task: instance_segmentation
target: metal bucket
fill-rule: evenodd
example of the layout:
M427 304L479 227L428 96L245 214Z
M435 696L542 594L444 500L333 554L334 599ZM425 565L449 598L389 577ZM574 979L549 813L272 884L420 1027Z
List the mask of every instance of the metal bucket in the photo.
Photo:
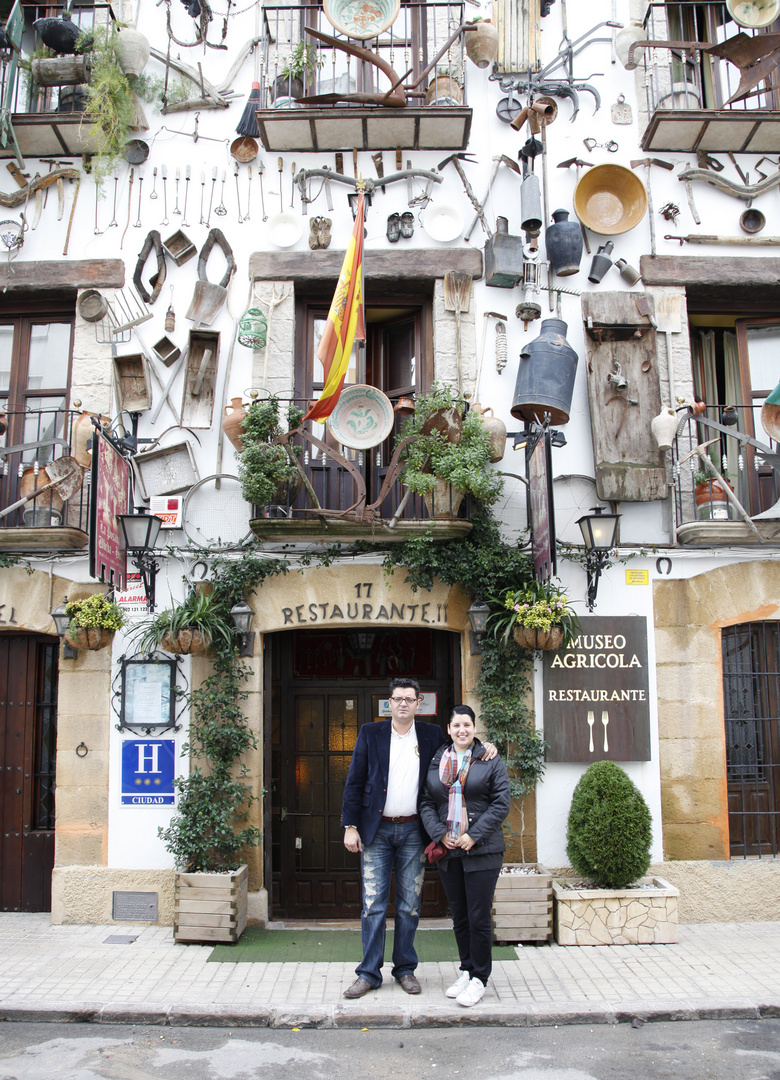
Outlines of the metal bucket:
M545 414L549 414L551 425L558 426L568 423L578 360L577 355L566 339L567 323L558 319L542 320L540 336L524 347L521 352L511 413L515 418L542 423Z

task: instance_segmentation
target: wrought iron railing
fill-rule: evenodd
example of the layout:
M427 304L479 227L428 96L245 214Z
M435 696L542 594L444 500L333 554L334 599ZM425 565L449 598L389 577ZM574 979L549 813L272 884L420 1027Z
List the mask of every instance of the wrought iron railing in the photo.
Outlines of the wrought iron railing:
M268 505L254 507L254 516L302 521L323 517L368 524L407 520L470 518L470 501L446 484L440 484L429 496L423 497L410 494L398 480L402 464L400 459L403 447L396 432L381 445L368 449L356 450L343 446L319 424L311 424L302 431L281 440L282 445L290 443L300 467L299 482L290 482L280 488L277 498ZM307 407L307 403L295 402L300 407Z
M676 526L698 521L727 521L745 519L739 507L743 508L748 518L768 510L780 498L780 448L764 434L760 421L760 406L738 406L732 407L708 406L707 413L697 416L682 412L676 439L672 448ZM747 435L743 429L747 415L752 415L757 438ZM703 458L704 454L715 470Z
M695 0L675 0L666 3L656 2L649 5L644 24L647 41L670 42L670 46L632 47L644 75L648 113L658 110L722 110L735 111L780 110L780 79L776 67L741 100L730 102L740 86L742 67L727 57L726 53L744 65L736 38L740 35L755 36L763 32L744 28L735 23L723 2L699 2ZM718 56L707 50L706 46L721 46Z
M33 25L39 18L59 18L67 9L73 22L81 31L90 32L112 25L113 15L110 5L105 3L89 3L81 5L77 0L72 6L61 2L46 5L24 4L22 8L24 26L20 47L22 64L17 64L15 73L12 78L11 49L0 49L0 103L3 110L12 113L29 114L82 112L85 104L85 88L82 84L46 86L39 86L28 68L31 59L44 45Z
M407 104L461 104L456 98L460 90L465 105L465 53L462 33L450 46L418 86L413 86L464 20L464 4L433 1L402 3L398 18L387 30L368 40L359 40L338 32L326 18L320 4L264 6L261 51L261 99L258 108L298 109L291 73L285 78L283 71L291 71L291 61L308 46L309 61L303 82L304 94L322 96L353 95L353 99L316 102L318 107L369 107L380 104L379 99L392 88L392 81L377 66L342 51L306 32L310 28L350 45L369 49L401 77L408 75L405 93ZM435 83L437 74L445 77Z
M0 518L0 529L17 528L73 528L88 532L89 522L90 471L88 467L68 461L69 470L75 481L81 479L72 494L63 498L64 487L56 483L51 487L47 467L63 458L74 459L75 422L82 415L74 411L58 409L43 409L20 412L4 412L2 423L5 429L0 447ZM32 496L20 506L7 512L10 507L28 495ZM78 461L86 461L81 447ZM77 467L82 472L80 479L76 474Z

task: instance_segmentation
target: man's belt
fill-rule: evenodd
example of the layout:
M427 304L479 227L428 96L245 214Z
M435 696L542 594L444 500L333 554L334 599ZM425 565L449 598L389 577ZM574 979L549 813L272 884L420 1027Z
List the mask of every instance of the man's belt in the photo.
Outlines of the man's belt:
M395 823L406 823L417 819L418 815L414 814L405 816L383 816L383 820L389 821Z

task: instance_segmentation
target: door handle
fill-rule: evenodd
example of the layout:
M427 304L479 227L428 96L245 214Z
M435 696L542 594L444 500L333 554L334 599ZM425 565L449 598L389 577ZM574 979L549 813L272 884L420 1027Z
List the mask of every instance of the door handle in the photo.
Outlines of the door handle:
M287 807L281 807L281 821L283 821L288 817L313 816L313 812L288 812Z

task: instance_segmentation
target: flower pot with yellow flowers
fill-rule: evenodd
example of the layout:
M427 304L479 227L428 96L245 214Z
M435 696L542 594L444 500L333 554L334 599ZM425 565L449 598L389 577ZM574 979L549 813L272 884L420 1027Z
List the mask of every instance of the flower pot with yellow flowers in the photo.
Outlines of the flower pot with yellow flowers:
M96 593L88 597L66 602L64 611L71 619L64 638L68 644L80 649L98 650L110 645L117 630L121 629L125 622L125 616L116 603L106 595Z
M488 622L488 630L507 645L511 636L521 648L529 649L552 650L568 647L581 630L580 622L572 607L566 590L549 582L530 581L518 589L508 588L491 601L496 607Z

